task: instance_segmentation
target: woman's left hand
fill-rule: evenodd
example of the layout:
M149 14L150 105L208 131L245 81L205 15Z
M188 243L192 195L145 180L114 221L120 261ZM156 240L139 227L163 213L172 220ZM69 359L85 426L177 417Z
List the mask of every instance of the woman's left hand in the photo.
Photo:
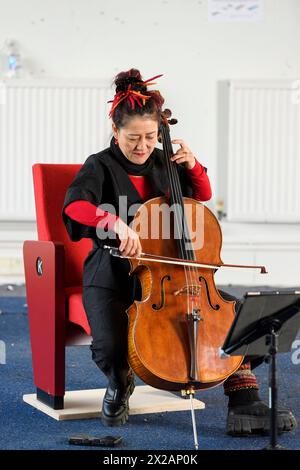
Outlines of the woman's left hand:
M191 169L195 166L196 162L195 156L194 156L192 152L184 141L180 139L174 139L171 143L178 144L179 144L181 148L177 150L177 151L171 158L171 160L176 162L177 164L181 163L185 163L184 164L187 169Z

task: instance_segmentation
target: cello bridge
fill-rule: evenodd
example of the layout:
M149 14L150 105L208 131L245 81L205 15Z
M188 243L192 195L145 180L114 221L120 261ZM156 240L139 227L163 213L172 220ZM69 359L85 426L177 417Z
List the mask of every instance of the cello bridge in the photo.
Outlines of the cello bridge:
M198 285L187 285L176 291L173 294L177 296L178 295L183 295L200 296L200 291L201 287Z

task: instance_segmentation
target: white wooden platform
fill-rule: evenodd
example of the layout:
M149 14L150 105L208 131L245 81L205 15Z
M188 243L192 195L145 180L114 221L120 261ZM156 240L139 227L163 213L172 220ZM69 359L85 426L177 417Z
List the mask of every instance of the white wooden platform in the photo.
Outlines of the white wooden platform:
M64 404L65 408L62 410L54 410L36 399L36 394L31 394L23 395L23 400L27 403L40 411L57 420L87 419L99 417L105 389L95 389L91 390L69 391L65 393ZM190 409L190 399L184 399L169 392L155 389L146 385L136 387L133 394L130 399L130 415L177 411L184 411ZM198 399L194 399L194 409L205 409L205 404Z

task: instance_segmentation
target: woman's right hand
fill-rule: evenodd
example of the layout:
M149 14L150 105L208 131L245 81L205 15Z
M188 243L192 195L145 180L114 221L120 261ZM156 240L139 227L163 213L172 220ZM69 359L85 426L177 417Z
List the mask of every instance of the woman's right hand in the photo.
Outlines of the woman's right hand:
M114 225L114 231L118 236L120 240L119 250L123 256L128 257L128 256L133 257L138 257L142 254L142 249L139 237L137 233L133 230L124 222L123 222L121 218L118 218Z

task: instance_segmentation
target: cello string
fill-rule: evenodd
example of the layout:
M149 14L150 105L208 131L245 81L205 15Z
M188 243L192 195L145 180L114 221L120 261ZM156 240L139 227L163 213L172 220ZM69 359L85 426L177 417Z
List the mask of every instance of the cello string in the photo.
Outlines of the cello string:
M170 137L166 129L165 125L162 125L162 133L166 158L166 165L169 177L170 184L171 188L171 194L175 197L174 193L178 192L178 187L176 192L175 186L174 170L171 164L170 158L173 152L170 148ZM176 208L176 204L174 206L174 228L176 227L179 234L179 225L178 216ZM184 254L182 243L178 242L182 260L186 258ZM187 277L186 267L184 267L184 270L186 282L188 284ZM187 302L187 311L189 311L189 302ZM174 200L170 202L176 203L177 202Z
M183 231L184 245L185 255L185 259L191 260L195 260L194 253L190 250L186 250L186 241L190 242L189 232L187 222L185 215L185 210L184 205L180 183L179 178L178 168L176 162L170 162L173 170L174 178L175 183L178 195L178 201L180 201L181 211L181 230ZM188 277L187 288L188 312L191 312L194 307L194 295L190 296L190 285L193 290L193 281L192 270L190 266L187 269ZM171 145L171 154L173 154L173 150ZM190 310L190 300L192 304Z
M164 139L166 147L167 159L167 163L171 177L171 183L173 186L173 192L175 196L174 205L174 214L175 222L179 235L183 234L179 243L183 260L184 259L191 259L191 254L186 251L186 247L183 238L186 234L186 229L184 213L184 208L181 189L178 175L177 164L169 159L173 155L173 151L170 138L169 132L164 128ZM192 284L191 267L184 267L184 270L187 288L187 312L190 313L190 294L189 296L190 288L190 284ZM180 216L178 213L178 202L180 202ZM193 296L191 308L193 309ZM179 224L179 217L182 220Z
M175 183L178 201L182 201L182 221L181 230L183 225L184 238L186 239L185 235L188 235L188 242L192 245L192 240L190 239L190 235L188 229L187 221L185 217L184 205L183 201L181 188L179 178L178 170L176 166L176 163L169 160L171 166L173 177L172 179ZM201 297L201 286L198 280L198 270L194 267L188 266L188 277L191 285L192 293L191 298L192 310L194 307L195 298L193 285L196 289L196 299L197 297L197 289L199 289L198 304ZM184 259L195 260L195 256L194 251L188 250ZM170 138L166 139L169 146L169 152L172 157L173 151L171 143ZM188 312L190 312L189 308L190 292L189 284L187 287L188 289Z
M168 170L171 189L171 194L175 196L173 201L171 202L176 203L177 198L178 188L176 188L176 181L174 175L174 169L172 165L171 164L170 158L172 154L170 150L170 148L165 129L163 127L164 131L164 137L165 147L167 159L167 170ZM175 222L178 230L179 225L178 214L176 208L177 210L177 205L175 204L174 208ZM181 257L182 259L186 259L183 246L180 242L179 244L180 251L181 253Z
M194 304L195 296L194 298L193 290L193 286L195 286L199 288L199 297L200 299L201 287L200 282L198 286L198 271L196 267L189 267L189 276L191 280L192 288L192 304ZM181 199L182 197L182 193L179 181L179 174L177 170L176 163L172 162L174 167L176 170L175 181L177 181L177 186L180 188L179 193L181 193ZM188 230L188 226L187 221L184 213L184 227L187 227L188 242L189 242L192 247L192 241L190 237L190 231ZM196 259L194 250L193 249L187 251L188 254L187 259L196 261ZM193 221L193 217L191 217L191 221ZM183 207L184 209L184 204Z
M181 242L183 245L184 258L188 260L195 260L192 252L186 249L186 240L190 241L189 239L186 219L185 216L184 205L180 183L179 178L178 168L176 162L172 162L169 160L173 177L175 187L176 199L176 203L175 208L177 208L176 216L178 221L180 217L180 225L181 235L183 232L183 236ZM187 287L187 312L189 313L193 311L194 305L194 297L190 295L190 285L192 289L193 287L192 271L189 265L185 270L185 275ZM171 157L173 155L173 151L170 139L169 140L169 152ZM178 206L178 202L180 202L180 210ZM178 209L180 212L180 216L178 213Z

